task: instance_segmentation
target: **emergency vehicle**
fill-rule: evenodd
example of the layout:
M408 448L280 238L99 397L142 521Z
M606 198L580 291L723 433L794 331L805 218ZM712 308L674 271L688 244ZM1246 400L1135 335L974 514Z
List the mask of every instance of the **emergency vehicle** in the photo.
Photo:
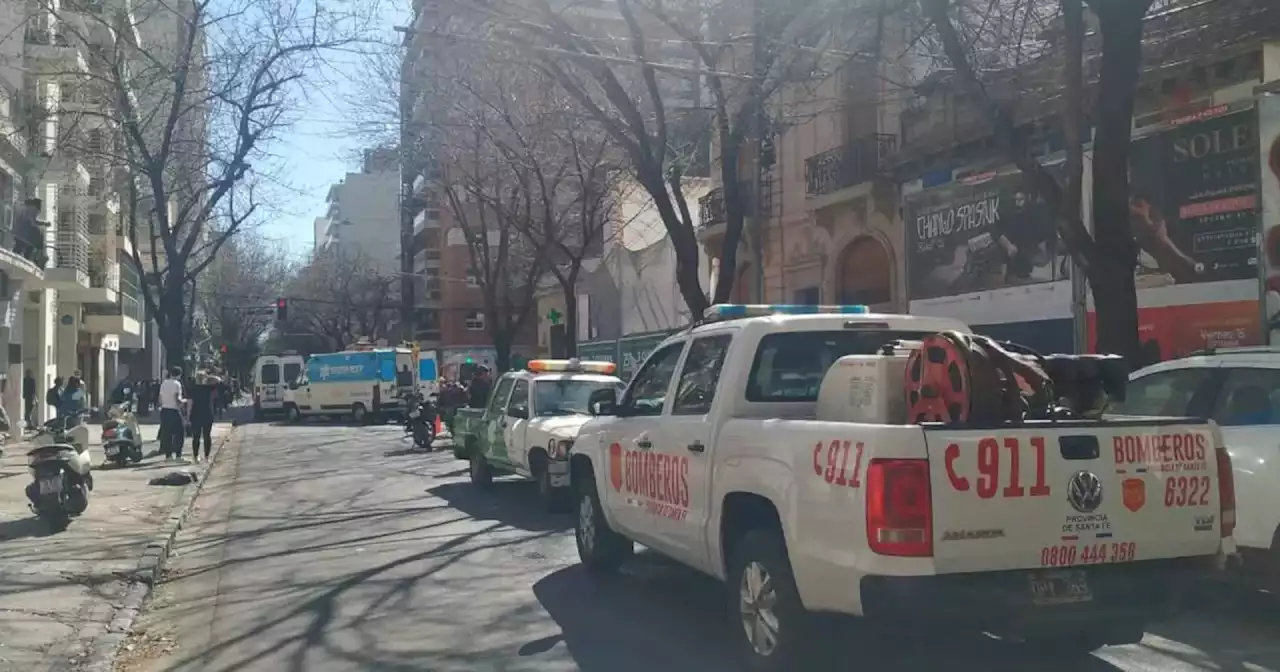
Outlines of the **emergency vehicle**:
M632 554L634 541L726 582L741 649L750 670L803 670L812 613L853 615L912 627L939 626L1054 644L1053 650L1081 652L1140 640L1147 625L1172 614L1198 579L1221 570L1234 552L1235 503L1230 459L1212 420L1103 415L1109 399L1123 398L1128 366L1118 356L1037 354L972 334L960 321L917 316L869 314L865 306L715 306L697 324L668 338L651 353L620 396L604 390L591 402L596 418L582 426L570 460L577 503L576 541L581 561L590 572L614 571Z
M404 410L403 395L416 389L413 354L409 348L357 347L351 350L313 355L307 360L304 372L289 387L284 404L286 417L292 422L311 415L348 416L354 423L363 423L373 418L400 415Z
M256 360L253 369L253 384L252 393L254 417L260 420L267 414L283 412L285 407L285 394L290 384L298 378L304 366L304 358L295 351L287 351L281 354L268 354L259 356Z
M620 390L624 383L614 375L617 368L615 363L571 360L530 360L525 370L506 373L496 381L485 409L459 409L455 421L455 455L469 459L471 482L486 487L496 473L511 473L537 481L544 508L551 511L560 510L570 503L568 459L580 427L591 419L588 410L589 399L599 390Z

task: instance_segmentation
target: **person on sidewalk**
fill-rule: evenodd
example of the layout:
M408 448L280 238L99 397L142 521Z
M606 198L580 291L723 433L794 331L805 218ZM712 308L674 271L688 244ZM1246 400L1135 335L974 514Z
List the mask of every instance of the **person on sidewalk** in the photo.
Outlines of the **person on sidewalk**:
M212 448L211 431L214 418L214 404L217 385L220 381L217 378L204 373L198 373L190 395L189 418L192 440L192 448L193 458L198 464L201 460L200 449L202 437L204 445L204 458L208 460Z
M159 385L158 398L160 410L160 419L159 438L166 461L182 458L182 451L185 440L183 410L185 402L182 385L180 381L182 374L181 368L174 367L169 370L167 378Z
M81 384L81 378L73 375L68 381L60 396L58 408L58 415L64 417L72 416L81 412L86 408L86 396Z
M56 414L61 402L61 394L64 380L60 377L55 377L52 387L47 391L45 401L49 408L51 418Z
M23 380L23 384L24 420L27 427L31 428L33 424L34 411L37 395L36 381L31 370L27 368Z

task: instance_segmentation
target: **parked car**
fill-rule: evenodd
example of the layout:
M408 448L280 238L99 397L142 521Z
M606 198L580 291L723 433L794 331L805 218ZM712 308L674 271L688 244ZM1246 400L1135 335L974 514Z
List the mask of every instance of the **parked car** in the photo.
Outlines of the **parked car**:
M1234 535L1249 579L1268 589L1280 588L1280 347L1242 347L1214 349L1147 367L1132 373L1126 401L1114 406L1113 411L1133 415L1209 417L1218 423L1232 460L1237 498L1237 524Z

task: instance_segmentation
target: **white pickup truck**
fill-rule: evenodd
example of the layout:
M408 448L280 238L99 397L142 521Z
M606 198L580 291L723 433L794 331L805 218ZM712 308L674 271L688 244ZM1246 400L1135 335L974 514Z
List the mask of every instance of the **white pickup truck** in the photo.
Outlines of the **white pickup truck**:
M570 463L577 501L576 538L581 561L591 572L615 571L633 552L633 541L726 582L749 670L803 669L809 616L815 612L847 614L916 627L970 628L1078 652L1141 640L1146 625L1173 613L1196 578L1217 572L1233 552L1234 497L1229 460L1214 423L1188 418L1114 417L1010 423L985 426L905 422L902 366L880 367L876 356L887 342L968 328L952 319L849 313L778 314L768 307L714 306L702 323L667 339L649 356L620 397L602 390L591 404L597 417L581 428Z

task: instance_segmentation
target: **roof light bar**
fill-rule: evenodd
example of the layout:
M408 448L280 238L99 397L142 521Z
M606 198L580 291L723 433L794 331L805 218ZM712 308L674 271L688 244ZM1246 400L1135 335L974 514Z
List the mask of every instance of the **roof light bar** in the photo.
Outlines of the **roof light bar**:
M609 375L616 374L617 366L614 362L600 361L583 361L575 358L566 360L552 360L548 359L530 360L526 366L527 370L534 373L575 372Z
M715 321L775 315L836 314L840 315L863 314L870 313L866 305L818 305L784 304L716 304L704 310L704 320Z

